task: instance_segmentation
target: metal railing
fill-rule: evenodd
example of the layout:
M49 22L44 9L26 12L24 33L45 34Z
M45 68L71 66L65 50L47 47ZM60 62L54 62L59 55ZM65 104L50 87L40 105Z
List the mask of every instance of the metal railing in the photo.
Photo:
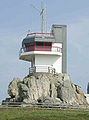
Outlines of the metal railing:
M35 73L36 71L36 67L30 67L29 70L29 74Z
M28 36L26 37L31 36L53 36L53 33L31 33L26 35Z
M56 69L52 67L48 67L48 73L51 73L55 74L56 73Z
M54 68L50 66L36 66L34 67L30 67L29 70L29 74L35 73L36 72L40 72L51 73L55 74L56 72L55 68Z
M52 47L48 46L50 47L46 46L32 46L28 47L24 47L20 49L20 54L23 53L33 51L40 51L53 52L58 52L62 53L62 48L55 46Z

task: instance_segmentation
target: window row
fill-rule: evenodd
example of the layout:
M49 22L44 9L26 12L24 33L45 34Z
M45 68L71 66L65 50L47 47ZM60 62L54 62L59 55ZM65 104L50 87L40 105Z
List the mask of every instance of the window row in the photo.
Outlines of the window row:
M25 43L24 46L27 47L28 47L38 46L43 47L41 46L46 47L44 46L48 47L46 46L51 47L52 45L52 43L50 42L31 42L29 43Z

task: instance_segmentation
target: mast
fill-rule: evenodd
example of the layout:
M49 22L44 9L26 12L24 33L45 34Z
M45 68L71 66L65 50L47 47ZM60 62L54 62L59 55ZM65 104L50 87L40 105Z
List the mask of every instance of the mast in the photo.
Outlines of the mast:
M42 17L41 30L42 33L46 33L47 31L47 27L46 14L46 4L43 4L42 2L42 10L40 14Z
M42 17L41 28L41 33L46 33L47 31L47 27L46 14L46 3L45 5L42 1L41 5L42 9L41 7L41 11L36 7L32 4L31 5L32 7L36 9L36 11L38 11Z

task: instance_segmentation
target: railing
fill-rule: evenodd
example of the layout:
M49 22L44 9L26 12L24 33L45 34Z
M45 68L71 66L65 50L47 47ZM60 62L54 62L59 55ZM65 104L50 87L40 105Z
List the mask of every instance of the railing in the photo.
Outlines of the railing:
M26 37L31 36L43 36L41 35L46 36L52 36L54 34L52 33L31 33L26 35L28 36Z
M40 72L51 73L55 74L56 72L55 68L54 68L50 66L45 66L39 65L41 66L30 67L29 70L29 74L35 73L36 72Z
M62 48L55 46L52 47L48 46L50 47L46 46L33 46L29 47L24 47L20 49L20 54L25 52L36 51L47 51L54 52L58 52L62 53Z
M29 70L29 74L35 73L36 71L36 67L30 67Z
M51 67L48 67L48 73L52 73L55 74L56 72L55 68Z

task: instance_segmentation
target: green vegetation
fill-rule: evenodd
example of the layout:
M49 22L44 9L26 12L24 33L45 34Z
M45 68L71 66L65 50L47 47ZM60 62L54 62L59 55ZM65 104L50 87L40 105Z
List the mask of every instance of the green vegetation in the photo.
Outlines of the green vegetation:
M89 111L85 111L81 110L82 111L74 110L59 110L61 109L57 110L52 110L42 109L38 109L22 108L0 108L0 120L89 120Z

